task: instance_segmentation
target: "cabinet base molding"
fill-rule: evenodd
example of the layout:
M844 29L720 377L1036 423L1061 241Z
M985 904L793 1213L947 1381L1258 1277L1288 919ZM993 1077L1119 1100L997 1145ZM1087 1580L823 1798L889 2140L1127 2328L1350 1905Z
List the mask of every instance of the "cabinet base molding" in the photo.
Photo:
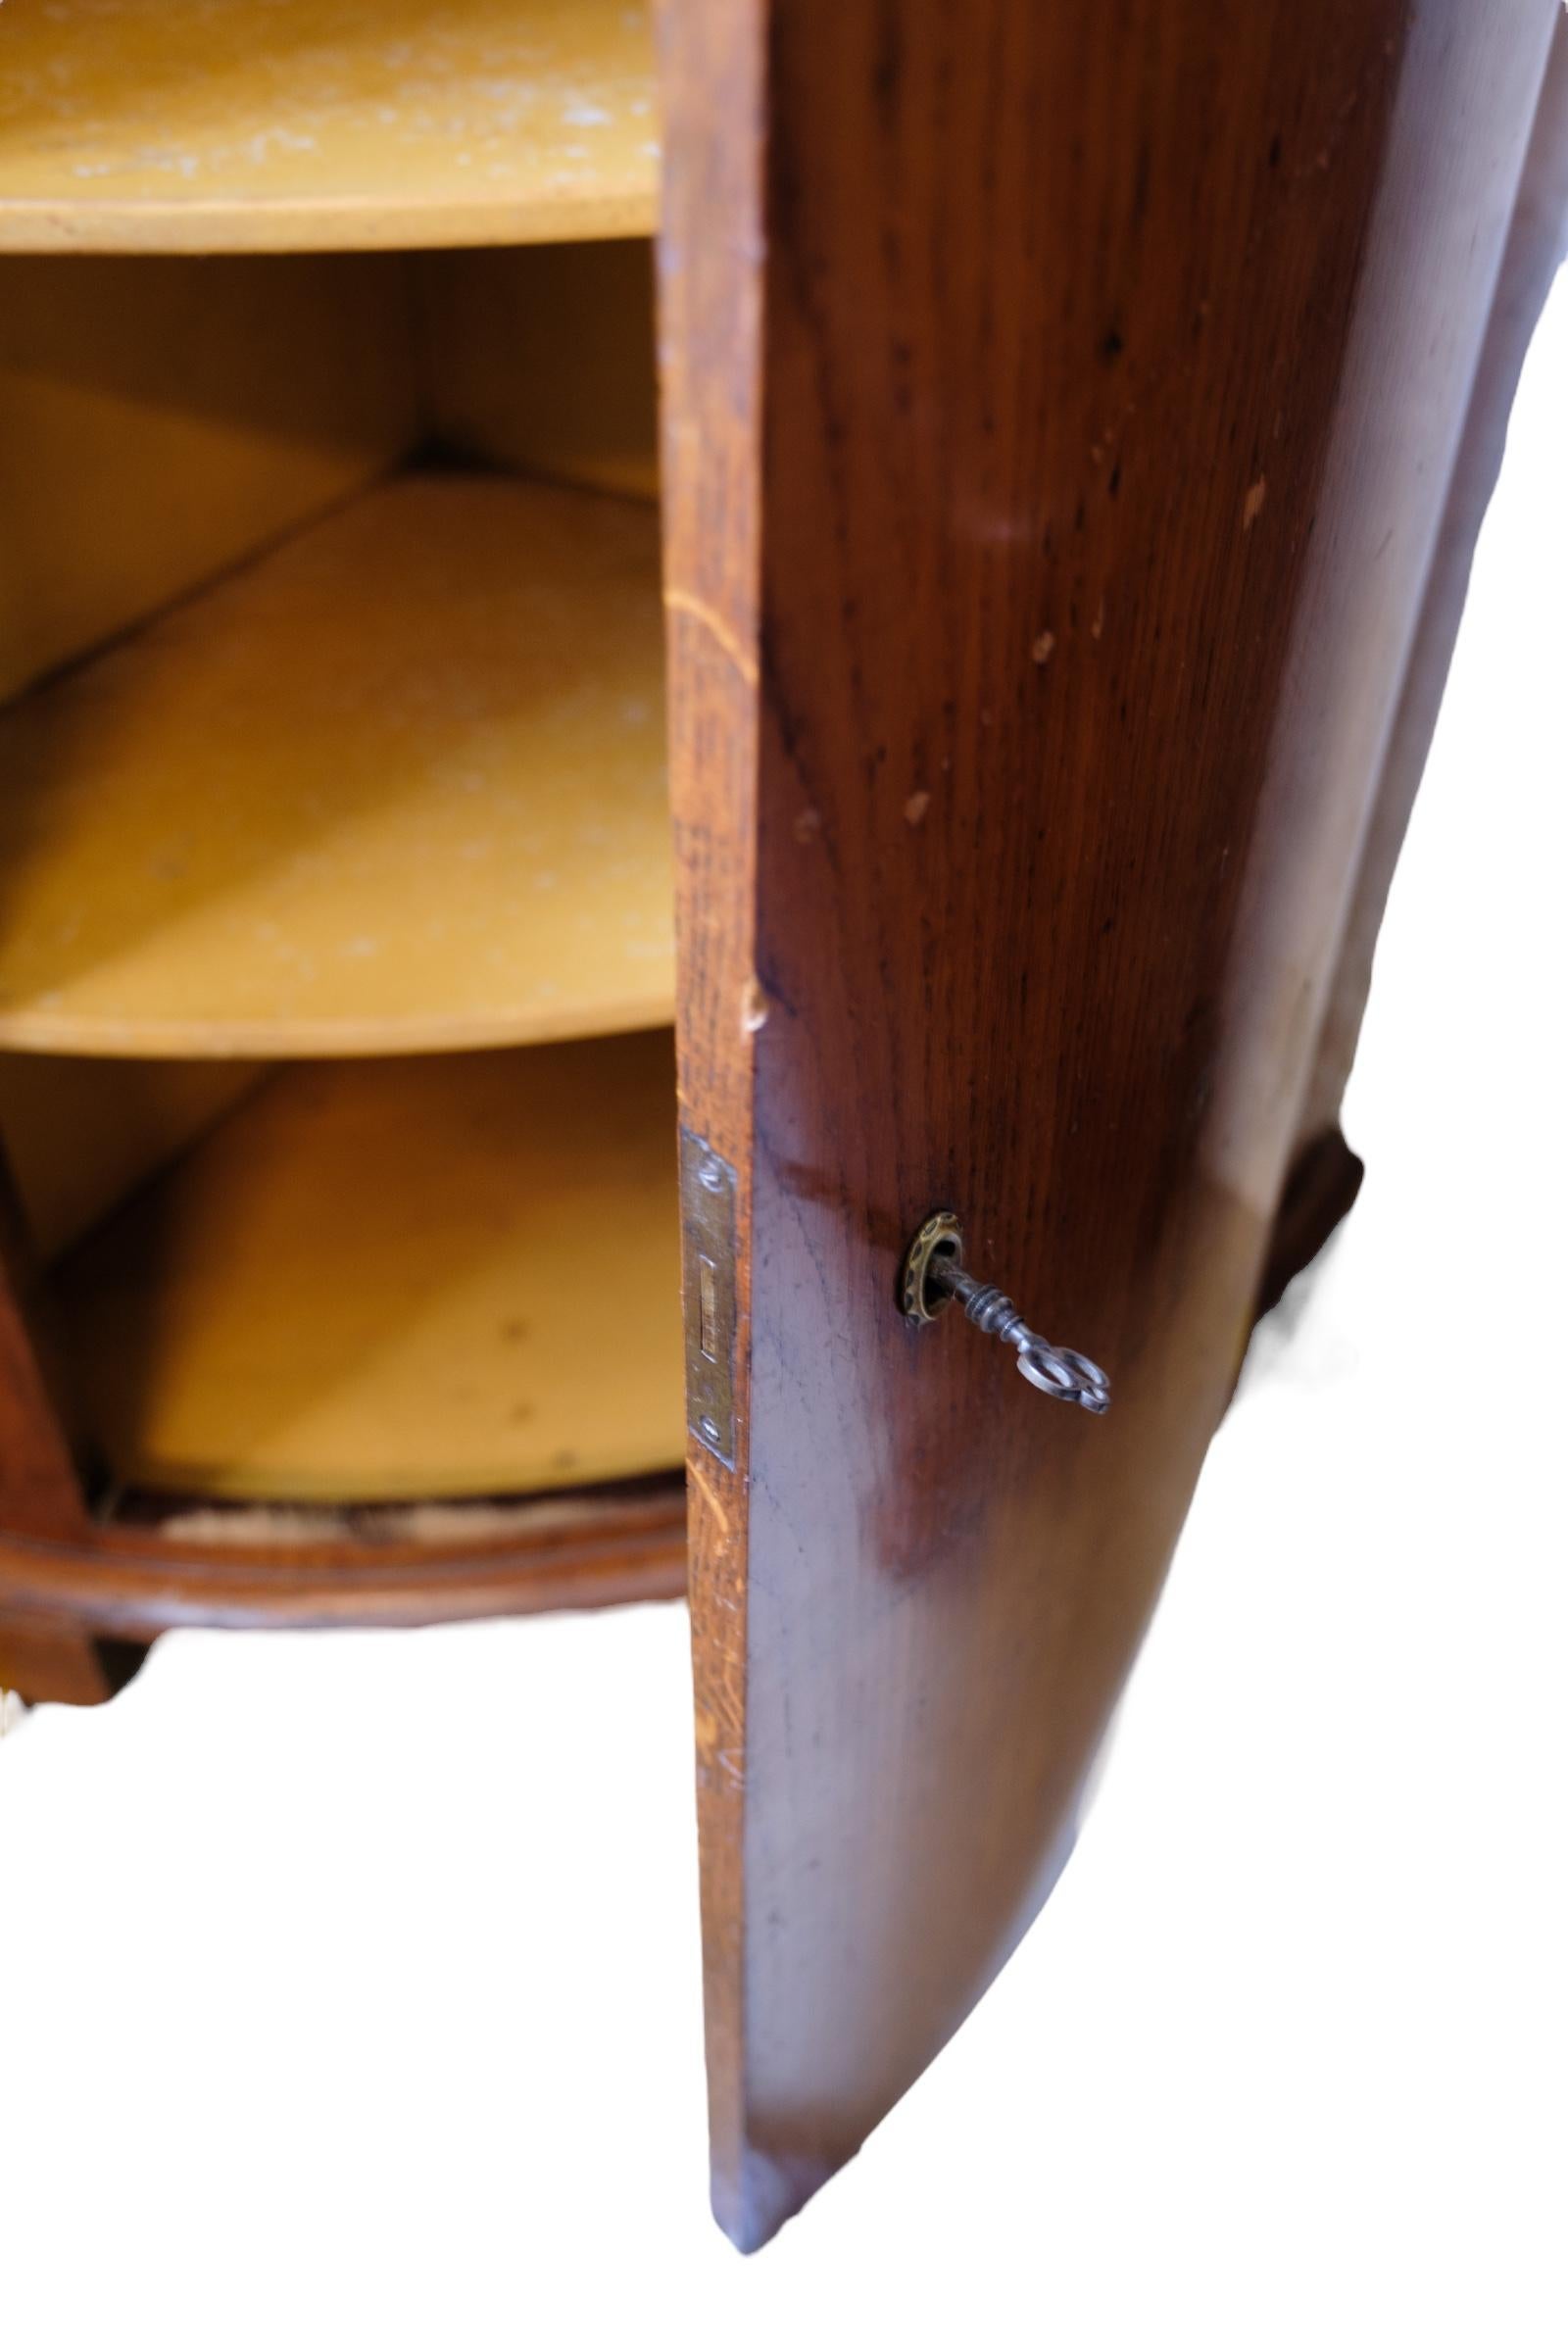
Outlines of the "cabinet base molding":
M147 1644L109 1636L99 1636L82 1626L31 1623L0 1617L0 1692L10 1692L29 1704L48 1702L82 1706L98 1704L116 1695L137 1673L147 1654Z
M1336 1126L1316 1136L1298 1152L1287 1178L1265 1261L1254 1311L1258 1320L1279 1302L1291 1282L1314 1259L1354 1204L1365 1173L1364 1164Z
M449 1621L680 1598L686 1592L684 1485L680 1474L629 1483L620 1492L545 1497L520 1503L442 1504L339 1511L203 1505L133 1499L95 1531L92 1549L11 1538L0 1549L0 1685L30 1698L91 1703L115 1695L158 1634L183 1626L231 1630L420 1626ZM91 1660L131 1658L117 1682Z

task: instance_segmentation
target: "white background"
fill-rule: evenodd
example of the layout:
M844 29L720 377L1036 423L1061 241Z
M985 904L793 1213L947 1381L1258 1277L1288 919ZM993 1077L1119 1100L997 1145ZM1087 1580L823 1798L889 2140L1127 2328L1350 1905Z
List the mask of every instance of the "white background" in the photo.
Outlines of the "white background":
M743 2264L708 2221L685 1614L673 1607L388 1637L174 1637L113 1708L38 1711L0 1749L0 2344L288 2347L695 2344L1135 2347L1554 2347L1568 2343L1567 1606L1565 1602L1562 935L1568 853L1568 297L1560 288L1530 362L1429 776L1392 906L1347 1128L1370 1171L1349 1227L1261 1335L1210 1460L1080 1849L1048 1911L977 2015L854 2164L768 2251Z

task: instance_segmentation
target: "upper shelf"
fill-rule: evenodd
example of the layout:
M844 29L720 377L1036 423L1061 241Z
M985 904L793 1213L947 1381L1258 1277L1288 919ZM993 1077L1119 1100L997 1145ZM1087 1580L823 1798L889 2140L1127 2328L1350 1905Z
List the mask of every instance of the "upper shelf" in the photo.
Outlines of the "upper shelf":
M626 1030L667 1022L673 1011L672 880L664 766L657 514L642 504L480 474L411 474L371 492L0 713L0 1046L109 1055L262 1057L407 1053Z
M264 8L211 0L15 0L0 23L0 250L216 252L549 242L651 233L656 220L658 151L648 0L268 0Z

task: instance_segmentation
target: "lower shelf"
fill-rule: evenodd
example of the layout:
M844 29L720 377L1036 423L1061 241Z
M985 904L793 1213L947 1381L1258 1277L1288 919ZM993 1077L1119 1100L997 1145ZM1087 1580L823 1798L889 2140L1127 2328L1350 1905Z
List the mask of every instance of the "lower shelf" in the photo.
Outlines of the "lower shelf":
M684 1452L673 1058L665 1031L569 1045L288 1068L270 1075L181 1160L92 1233L57 1268L57 1295L89 1424L123 1483L218 1499L363 1502L522 1493L627 1477L678 1464Z

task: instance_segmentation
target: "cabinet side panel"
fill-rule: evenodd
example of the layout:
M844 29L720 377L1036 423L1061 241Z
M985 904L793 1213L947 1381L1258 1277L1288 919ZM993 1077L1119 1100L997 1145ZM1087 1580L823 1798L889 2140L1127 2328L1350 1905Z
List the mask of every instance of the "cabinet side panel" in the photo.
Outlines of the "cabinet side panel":
M744 1625L743 1747L725 1820L743 1803L742 2151L728 2222L754 2244L853 2149L953 2032L1028 1923L1071 1843L1082 1784L1147 1620L1239 1358L1477 360L1555 10L1340 0L1306 13L1276 0L980 1L960 13L882 0L796 0L767 23L756 966L749 1497ZM962 1215L972 1258L1048 1332L1108 1367L1115 1402L1102 1422L1044 1400L958 1318L912 1330L893 1307L902 1246L935 1205ZM748 231L728 214L709 231L728 252ZM741 675L714 632L713 677Z

